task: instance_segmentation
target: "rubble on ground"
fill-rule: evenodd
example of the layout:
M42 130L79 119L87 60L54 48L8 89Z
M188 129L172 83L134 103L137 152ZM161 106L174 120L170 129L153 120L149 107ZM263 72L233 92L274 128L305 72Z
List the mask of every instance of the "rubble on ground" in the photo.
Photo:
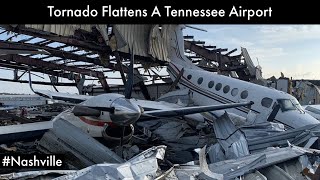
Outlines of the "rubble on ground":
M300 128L285 131L282 124L270 122L254 125L246 125L225 112L208 121L192 121L181 118L166 118L141 121L134 124L135 130L131 139L124 144L109 144L103 139L95 139L79 128L62 119L56 119L52 121L35 122L25 123L27 122L2 121L1 134L0 154L12 153L23 154L64 154L67 166L64 170L28 169L19 169L15 172L11 169L1 170L0 179L25 179L32 178L69 179L86 179L90 178L99 179L103 178L112 179L232 179L310 179L317 179L320 175L320 152L318 142L320 135L320 125L310 125Z

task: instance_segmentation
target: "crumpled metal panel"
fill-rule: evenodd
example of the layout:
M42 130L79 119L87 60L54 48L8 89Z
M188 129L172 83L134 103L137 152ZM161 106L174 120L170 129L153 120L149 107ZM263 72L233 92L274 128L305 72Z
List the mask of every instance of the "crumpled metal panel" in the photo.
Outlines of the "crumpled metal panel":
M230 119L227 113L224 113L224 114L215 120L213 121L214 125L214 131L217 139L219 143L225 151L226 153L226 158L229 159L240 157L250 154L249 153L248 145L244 136L239 129L237 129Z
M44 134L42 138L37 142L38 144L37 148L45 153L64 154L66 155L66 159L69 157L77 168L83 168L95 164L104 162L115 163L120 163L125 161L108 148L100 143L84 132L70 123L62 119L56 119L53 123L53 127L51 130Z
M252 76L256 75L256 68L253 63L246 48L241 47L241 49L242 55L243 55L249 71Z
M171 142L179 139L184 135L186 131L191 130L187 123L183 123L174 121L170 122L169 122L162 125L152 132L155 134L162 139L162 140Z
M220 144L216 143L217 144L212 145L208 148L208 152L207 153L211 164L212 163L213 163L225 160L226 159L221 147Z
M304 168L304 166L299 161L301 158L305 157L305 158L308 162L308 157L306 155L302 155L304 156L299 157L299 160L298 159L290 160L283 163L276 165L282 169L292 177L293 179L298 180L304 180L308 179L306 177L302 175L302 171Z
M119 47L118 51L129 53L128 48L133 48L134 55L138 55L148 57L152 56L152 57L161 61L170 61L168 58L168 51L170 47L170 42L172 35L173 30L177 25L162 25L160 30L158 25L138 25L134 24L128 25L122 25L118 24L113 26L113 30L115 31L115 35L117 36L117 40L126 42L127 46L123 47Z
M95 26L99 31L103 37L106 43L108 42L107 25L100 24L94 25L96 24L25 24L25 27L39 30L57 34L57 35L66 36L70 36L74 35L75 30L80 29L90 32L92 31L92 27Z
M150 47L149 45L148 53L152 55L155 58L166 61L169 61L168 56L168 49L170 46L170 30L171 26L169 25L163 25L160 31L159 26L160 25L154 25L153 27L152 25L151 31L149 37L149 41Z
M31 179L38 178L43 180L44 179L51 179L54 177L55 177L68 174L73 173L76 171L74 170L44 170L40 171L32 171L20 172L16 173L2 174L0 175L0 179Z
M244 180L267 180L267 178L262 174L258 171L255 171L255 172L247 174L244 176Z
M259 169L280 163L292 159L296 158L305 154L319 154L320 152L318 151L306 149L295 146L289 146L291 147L270 149L263 152L253 154L243 157L235 159L223 161L218 162L213 164L209 164L209 168L213 173L223 174L225 179L231 179L245 174L253 171L254 170Z
M293 178L287 173L282 169L279 167L275 165L268 167L260 170L261 173L268 179L286 180L296 180Z
M286 148L278 148L267 150L261 153L253 154L243 157L235 159L222 161L215 163L207 165L204 153L205 147L200 151L199 155L199 159L200 165L181 165L174 167L171 171L173 172L166 172L167 175L173 179L177 178L178 179L216 179L232 179L254 172L263 168L293 159L306 154L312 153L319 154L319 151L311 151L307 149L301 148L295 146L291 146ZM261 179L265 179L264 176L258 173L258 177Z
M313 137L320 137L320 125L318 124L312 124L306 126L295 129L288 130L283 132L276 133L276 134L258 138L254 139L247 139L248 144L250 152L262 151L268 147L275 147L273 146L283 147L288 145L288 141L293 144L296 145L303 145L309 142L310 138Z
M244 134L247 140L251 140L261 138L263 138L267 136L277 134L275 133L283 132L285 131L284 126L283 124L270 122L266 122L264 123L251 125L249 126L241 126L241 131L245 133Z
M91 32L91 29L92 25L88 24L65 24L67 25L61 24L26 24L25 27L39 30L54 33L63 36L69 36L74 35L74 31L78 29L82 29L86 31Z
M148 39L150 31L152 25L129 24L122 25L118 24L117 24L113 26L113 30L120 34L122 39L127 43L127 46L123 47L119 47L121 48L117 50L119 51L129 53L129 47L133 49L133 54L148 57L148 49L149 39ZM121 37L116 37L119 38Z
M150 179L154 179L161 174L157 173L158 169L158 164L157 159L163 160L165 152L166 146L156 146L158 147L153 147L146 150L124 163L120 164L99 164L91 166L68 175L55 178L55 180L74 179L80 179L78 180L87 179L138 179L145 180Z

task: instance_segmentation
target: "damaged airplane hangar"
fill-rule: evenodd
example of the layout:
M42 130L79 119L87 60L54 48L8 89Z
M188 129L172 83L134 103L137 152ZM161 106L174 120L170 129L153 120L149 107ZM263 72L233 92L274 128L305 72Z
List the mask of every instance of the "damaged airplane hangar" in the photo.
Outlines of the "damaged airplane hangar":
M1 25L0 34L8 33L5 39L0 40L0 67L14 70L14 78L0 80L31 84L30 88L34 93L62 106L58 113L49 118L38 119L14 115L12 109L2 108L0 116L9 119L2 122L0 128L1 154L11 153L24 154L64 154L66 166L62 169L50 170L44 168L24 169L5 168L1 169L0 179L29 179L38 178L61 179L320 179L320 158L319 142L320 132L319 121L304 112L299 103L294 97L286 93L252 83L261 81L261 70L254 66L246 50L242 48L242 53L238 55L230 55L237 50L229 50L212 46L206 46L204 42L194 41L192 36L182 36L183 25ZM80 95L34 89L33 84L41 84L53 86L76 86ZM119 72L121 85L113 86L109 84L110 78L106 74L115 71ZM51 82L36 81L32 80L37 72L48 74ZM98 81L101 86L97 87L84 84L89 80ZM165 67L167 74L163 75L157 72L158 67ZM73 82L59 82L57 77L68 79ZM21 79L25 74L29 75L26 81ZM152 83L161 80L163 84Z

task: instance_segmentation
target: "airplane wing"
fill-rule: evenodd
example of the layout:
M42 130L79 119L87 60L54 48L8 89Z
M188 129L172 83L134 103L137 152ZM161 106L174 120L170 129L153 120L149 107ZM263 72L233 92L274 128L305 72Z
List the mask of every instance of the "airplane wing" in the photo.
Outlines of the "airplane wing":
M0 111L3 111L16 109L16 107L0 107Z
M35 90L34 93L40 95L40 96L55 100L60 100L73 103L80 103L86 100L91 98L93 96L81 95L65 93L55 92L43 90Z
M134 99L130 99L131 103L134 103L142 107L145 111L158 110L167 110L171 109L180 108L185 107L174 103L171 103L163 101L154 101L146 100Z
M227 109L228 108L233 108L243 106L249 106L253 104L253 102L234 103L219 105L199 106L186 107L178 105L179 104L170 103L162 101L158 102L157 101L137 100L132 100L131 102L136 104L142 107L145 111L143 112L142 116L149 117L167 117L180 116L198 113L211 111Z

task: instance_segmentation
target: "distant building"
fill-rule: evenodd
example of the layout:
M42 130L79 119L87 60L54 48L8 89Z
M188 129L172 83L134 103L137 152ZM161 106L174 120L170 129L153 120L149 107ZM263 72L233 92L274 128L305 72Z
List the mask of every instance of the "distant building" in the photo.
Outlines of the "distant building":
M302 105L307 105L320 104L320 91L318 87L314 84L308 81L301 80L297 80L296 82L295 80L295 85L293 88L293 94L301 104Z
M0 95L0 105L3 106L11 106L15 107L24 106L26 107L31 106L43 105L47 104L47 102L46 98L36 95Z

